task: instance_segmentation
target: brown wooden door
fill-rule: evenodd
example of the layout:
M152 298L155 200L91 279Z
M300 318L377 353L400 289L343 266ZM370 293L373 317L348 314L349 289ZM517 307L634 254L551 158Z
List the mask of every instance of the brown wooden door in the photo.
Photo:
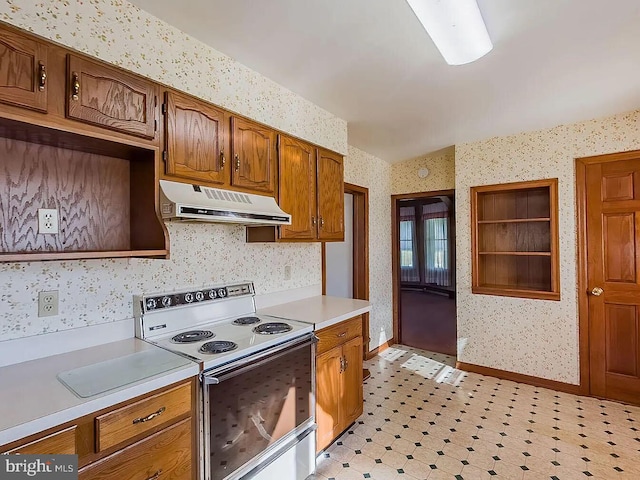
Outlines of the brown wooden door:
M48 48L45 44L23 36L18 33L0 27L0 102L47 112L47 58Z
M231 121L232 127L233 166L232 185L265 193L273 194L275 190L276 176L276 135L275 131L244 119L232 117Z
M126 73L119 69L72 55L68 55L67 76L67 117L124 133L151 139L155 136L156 118L156 86L151 82Z
M318 215L318 239L325 241L344 241L344 200L343 157L337 154L323 149L317 149L317 193Z
M337 347L318 356L316 360L316 422L318 426L317 431L317 450L319 451L327 447L341 431L341 421L340 414L342 375L341 370L342 347Z
M357 419L362 414L363 410L363 344L362 337L356 337L345 343L343 347L344 365L344 370L342 375L343 393L342 403L343 409L343 429L347 427Z
M165 100L166 104L166 151L165 170L167 175L178 177L195 181L220 185L228 185L230 176L224 150L224 113L210 105L188 96L172 92L167 92Z
M292 225L280 227L280 239L316 239L316 163L314 147L304 142L286 136L281 134L279 141L279 206L292 216Z
M591 395L636 403L640 403L640 204L640 153L637 159L591 164L586 165L587 195L587 242L589 309L590 381Z

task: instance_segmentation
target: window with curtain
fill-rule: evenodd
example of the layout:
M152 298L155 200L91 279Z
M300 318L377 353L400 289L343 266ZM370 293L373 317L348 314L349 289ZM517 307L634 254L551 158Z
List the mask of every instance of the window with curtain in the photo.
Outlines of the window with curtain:
M428 204L422 206L422 213L424 244L424 253L425 257L424 274L425 283L441 286L451 286L451 280L449 242L449 230L450 214L447 205L443 202Z
M416 216L414 207L400 207L400 255L401 281L406 282L420 282L417 248L416 229Z

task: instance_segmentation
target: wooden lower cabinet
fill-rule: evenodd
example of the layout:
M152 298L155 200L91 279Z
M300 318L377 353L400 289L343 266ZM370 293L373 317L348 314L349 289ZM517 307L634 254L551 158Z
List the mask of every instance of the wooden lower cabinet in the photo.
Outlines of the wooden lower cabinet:
M363 343L361 325L362 317L358 317L318 331L319 343L318 354L316 360L316 422L318 427L317 432L317 451L321 451L331 444L335 438L358 418L363 413Z
M109 479L128 480L154 480L158 479L167 480L191 480L193 476L192 472L191 433L191 419L188 418L116 453L84 468L79 471L79 480L105 480Z
M43 454L78 454L79 480L194 480L198 472L196 430L194 423L196 380L192 379L169 386L80 418L60 426L5 445L0 446L0 453Z

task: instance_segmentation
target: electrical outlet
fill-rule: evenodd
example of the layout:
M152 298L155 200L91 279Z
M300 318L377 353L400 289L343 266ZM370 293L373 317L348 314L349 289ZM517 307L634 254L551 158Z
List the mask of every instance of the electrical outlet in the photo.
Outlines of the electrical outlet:
M291 278L291 266L288 265L284 267L284 279L286 280L290 280Z
M38 297L38 317L54 316L58 315L58 290L48 291L39 292Z
M57 209L38 209L38 234L58 234L59 229L58 220L58 213Z

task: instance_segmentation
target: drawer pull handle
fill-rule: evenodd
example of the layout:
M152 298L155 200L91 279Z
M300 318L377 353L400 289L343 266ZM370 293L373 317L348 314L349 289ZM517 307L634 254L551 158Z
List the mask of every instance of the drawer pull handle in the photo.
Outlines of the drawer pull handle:
M161 474L162 472L162 470L160 469L154 474L146 479L147 480L157 480Z
M47 73L46 72L46 66L42 63L40 61L39 66L39 84L38 86L40 91L44 91L46 86Z
M79 77L78 73L74 72L72 74L72 85L71 87L72 99L76 101L79 99L80 89L80 84Z
M337 337L342 337L346 336L347 332L346 331L339 334L337 334Z
M133 424L143 423L151 420L157 417L163 413L166 409L165 407L161 407L160 409L155 412L152 413L145 417L137 418L133 420ZM149 478L158 478L154 476ZM159 472L156 474L159 475Z

